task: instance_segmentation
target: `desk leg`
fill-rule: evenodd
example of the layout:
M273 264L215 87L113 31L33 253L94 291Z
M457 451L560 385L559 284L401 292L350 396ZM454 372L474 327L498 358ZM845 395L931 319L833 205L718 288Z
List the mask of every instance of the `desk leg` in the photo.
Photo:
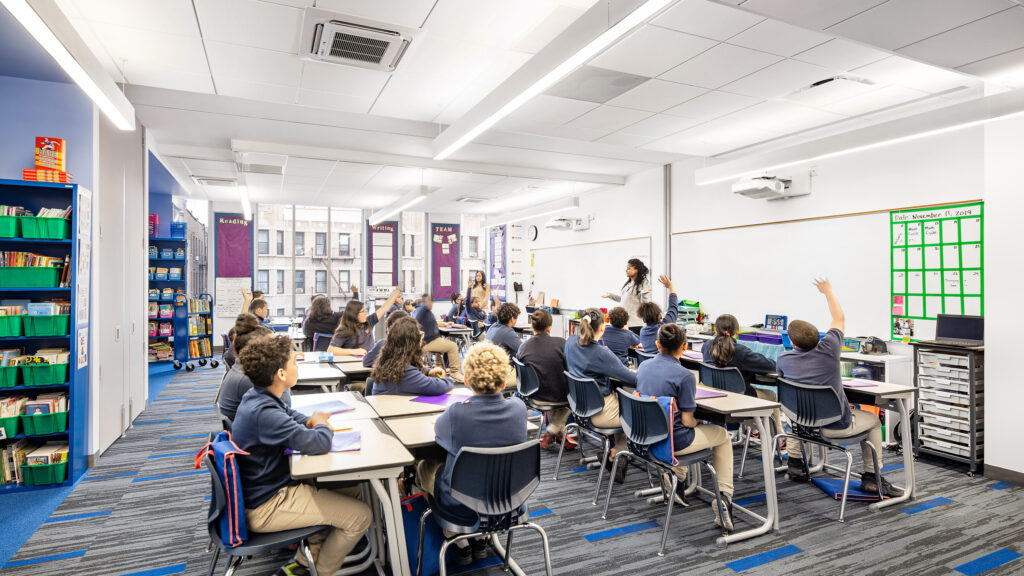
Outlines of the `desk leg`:
M395 576L411 576L405 542L404 528L400 508L400 496L396 479L391 478L387 479L388 485L387 490L380 479L374 478L369 481L381 503L386 527L388 534L388 554L391 572Z
M726 544L744 540L767 533L771 530L779 531L779 516L773 459L762 452L761 459L766 498L767 515L761 525L751 529L722 536L715 541L719 544ZM759 416L754 419L762 439L770 438L768 420L770 416Z
M916 482L914 464L914 455L912 443L912 433L906 400L902 398L898 398L893 401L906 428L902 435L902 446L906 484L903 495L897 498L893 498L872 504L869 508L876 511L908 500L914 496Z

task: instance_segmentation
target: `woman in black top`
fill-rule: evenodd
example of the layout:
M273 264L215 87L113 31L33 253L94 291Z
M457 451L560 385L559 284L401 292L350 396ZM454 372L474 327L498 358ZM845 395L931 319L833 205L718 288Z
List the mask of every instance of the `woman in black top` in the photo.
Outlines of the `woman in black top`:
M303 349L309 351L313 349L313 343L314 335L318 333L333 335L339 325L343 312L341 311L336 312L332 310L329 298L323 295L315 295L311 302L310 308L304 321L302 328L306 338L303 344Z

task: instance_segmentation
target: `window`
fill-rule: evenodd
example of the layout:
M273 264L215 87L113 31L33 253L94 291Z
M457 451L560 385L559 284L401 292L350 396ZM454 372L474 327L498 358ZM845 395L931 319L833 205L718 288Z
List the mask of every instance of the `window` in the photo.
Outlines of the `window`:
M285 284L285 270L276 270L276 294L283 294L285 291L284 283Z
M326 256L327 249L326 248L327 240L327 236L326 232L315 232L315 251L314 255L320 257Z
M339 291L343 293L343 294L350 293L350 271L346 270L342 270L338 272L338 278L340 287Z
M301 318L305 316L305 308L301 307L296 307L295 310L295 316Z
M415 257L415 239L414 235L410 234L403 234L403 257Z
M277 246L276 253L278 255L284 255L284 231L280 230L276 232L276 242Z
M258 232L258 254L262 255L269 254L269 231L265 229L259 229Z
M295 294L305 294L305 270L295 270Z
M304 256L304 232L294 232L295 255L300 256Z
M408 270L404 270L405 279L404 290L406 292L411 292L418 293L418 291L415 282L416 277L414 270L410 270L406 269Z
M475 258L479 256L479 237L477 236L465 236L468 254L467 252L467 257Z
M285 308L277 308L277 310L275 316L280 317L284 317L285 313Z
M320 294L326 294L327 290L327 270L315 270L315 293Z
M351 256L350 238L350 234L346 233L340 233L338 237L339 256Z
M265 294L269 292L269 270L258 270L257 283L257 290L261 291Z

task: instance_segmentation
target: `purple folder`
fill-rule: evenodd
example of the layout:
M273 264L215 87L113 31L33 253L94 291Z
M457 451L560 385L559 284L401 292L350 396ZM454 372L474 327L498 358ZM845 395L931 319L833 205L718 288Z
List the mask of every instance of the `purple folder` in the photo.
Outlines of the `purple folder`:
M361 447L361 432L358 430L352 430L348 431L343 431L335 432L332 441L330 452L342 452L359 451Z
M691 350L683 351L683 356L692 359L701 360L704 356L699 352Z
M707 399L727 396L726 392L721 392L702 388L698 387L696 391L695 399Z
M450 405L464 402L468 397L463 395L443 394L442 395L430 396L418 396L410 401L442 406L450 406Z
M322 412L328 414L338 414L354 410L354 408L339 400L332 400L334 399L297 407L296 410L310 417L315 412Z
M843 386L856 388L861 387L875 387L876 383L869 381L843 378Z

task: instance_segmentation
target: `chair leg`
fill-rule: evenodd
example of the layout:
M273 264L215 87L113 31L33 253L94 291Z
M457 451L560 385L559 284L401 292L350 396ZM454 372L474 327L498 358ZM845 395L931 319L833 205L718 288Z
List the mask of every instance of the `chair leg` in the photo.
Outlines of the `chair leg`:
M844 518L848 489L852 466L853 466L853 455L848 451L844 451L847 458L847 462L844 479L839 520L840 523L844 522Z
M666 513L663 532L658 553L658 556L661 557L665 555L665 550L668 534L670 527L670 523L674 505L674 496L678 482L678 476L672 473L672 478L671 493L666 497L667 502Z
M567 423L564 428L559 450L558 456L556 460L555 472L552 480L558 480L558 475L560 467L560 463L565 449L565 441L568 436L570 427L576 428L578 432L578 426L574 423ZM577 445L582 457L583 452L582 445L582 436Z
M427 508L421 516L419 523L417 557L416 576L421 576L422 571L425 531L425 527L427 520L432 513L432 509Z
M317 572L314 559L307 540L302 540L299 545L305 558L306 558L308 570L310 571L311 576L318 576L318 572Z
M743 448L738 476L738 478L743 478L744 469L749 446L752 432L750 427L746 425L746 433ZM762 458L765 458L764 449L764 444L762 441Z
M623 451L616 454L612 461L611 478L608 489L606 494L606 498L602 514L602 519L607 519L607 515L612 491L614 484L614 477L618 467L620 457L631 455L627 452Z
M722 520L721 527L723 534L727 532L724 520L725 518L725 509L721 493L716 469L714 467L710 462L704 461L704 465L706 466L710 473L714 489L715 503L718 509L718 517Z
M446 539L442 544L440 548L439 555L439 576L447 576L445 561L445 558L448 547L451 545L452 541Z
M513 537L513 531L509 530L507 537L507 540L505 548L505 555L503 563L503 570L508 573L509 570L509 564L511 557L511 552Z
M228 563L228 567L226 572L224 576L233 576L237 568L242 562L243 558L239 556L231 559Z
M221 550L219 546L215 546L213 552L213 557L209 568L206 576L212 576L216 568L216 565L219 559L220 552Z
M604 448L600 462L599 473L592 503L592 505L597 505L600 489L602 484L605 466L610 453L611 445L609 438L605 436L604 443ZM614 483L614 477L609 480Z
M522 525L539 533L542 539L543 551L545 563L546 576L553 576L550 555L549 543L546 531L544 531L542 527L536 524L528 522Z
M877 450L871 442L867 440L866 444L871 448L872 457L874 468L874 473L876 482L876 486L878 490L879 500L880 501L884 500L884 492L881 479L881 472L880 461Z

